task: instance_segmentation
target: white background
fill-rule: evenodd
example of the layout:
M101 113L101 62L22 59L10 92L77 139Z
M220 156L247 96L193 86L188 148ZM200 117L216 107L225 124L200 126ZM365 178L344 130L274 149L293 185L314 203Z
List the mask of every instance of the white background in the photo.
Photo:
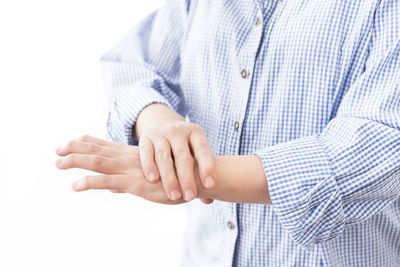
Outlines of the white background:
M128 194L114 194L108 191L94 191L77 193L71 190L71 183L89 173L82 170L61 171L55 168L55 147L83 134L90 134L104 139L107 111L105 93L99 65L99 58L145 16L163 4L162 0L137 1L133 0L71 0L67 1L47 0L10 0L0 1L0 266L53 266L178 266L183 235L186 224L185 206L169 206L151 203Z

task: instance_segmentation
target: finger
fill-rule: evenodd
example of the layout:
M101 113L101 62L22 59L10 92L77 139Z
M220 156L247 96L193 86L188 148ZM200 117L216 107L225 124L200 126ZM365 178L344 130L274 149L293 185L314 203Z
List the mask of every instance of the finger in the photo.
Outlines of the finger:
M91 143L100 146L106 146L118 149L124 148L126 145L115 142L113 142L105 140L88 135L83 135L74 139L77 141L87 143Z
M113 157L117 156L118 152L118 151L109 147L97 145L92 143L87 143L79 141L75 139L76 140L72 140L58 150L57 153L58 156L66 156L73 153L78 154L95 154L108 157Z
M213 199L205 198L200 198L200 201L203 202L203 203L209 205L207 204L211 204L214 200Z
M98 175L94 176L87 176L79 180L75 181L72 185L72 189L75 191L84 191L90 189L107 189L111 190L124 191L128 188L129 184L129 176L125 175Z
M151 182L155 182L158 180L159 176L158 168L157 168L154 157L154 148L151 139L145 136L141 136L139 140L140 161L141 161L142 168L146 178Z
M93 171L106 174L116 174L120 173L124 168L124 164L121 162L112 158L97 155L81 154L71 154L64 158L59 158L56 162L56 167L63 170L73 168L79 168Z
M178 181L176 177L172 159L171 156L171 148L169 142L163 137L150 137L153 142L155 154L156 163L158 167L160 174L163 186L167 194L169 199L174 200L179 199L182 195L179 186Z
M179 182L185 200L189 201L195 198L197 194L197 190L196 185L194 173L194 162L191 154L189 148L187 137L181 135L177 135L169 140L172 150L174 157L174 161Z
M216 173L215 160L213 152L212 152L207 139L205 135L202 131L198 131L192 133L190 137L190 142L192 149L193 153L198 164L199 174L202 183L205 188L211 188L215 186L216 178Z

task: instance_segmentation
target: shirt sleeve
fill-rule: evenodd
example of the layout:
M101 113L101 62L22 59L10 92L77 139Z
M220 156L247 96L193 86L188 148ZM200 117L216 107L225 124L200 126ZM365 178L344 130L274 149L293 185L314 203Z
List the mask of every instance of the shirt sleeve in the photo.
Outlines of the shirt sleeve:
M180 50L181 42L186 26L189 1L181 0L167 0L163 7L149 15L133 28L112 48L101 57L100 64L106 89L107 100L109 109L107 123L107 138L117 142L138 145L132 137L132 128L141 110L151 103L163 103L184 116L186 112L182 91L179 85L180 69Z
M400 5L399 1L382 1L376 11L371 30L369 55L365 65L365 71L350 87L342 99L336 115L320 133L281 143L253 152L261 158L268 182L272 206L282 224L294 240L305 249L310 251L314 245L340 236L346 227L363 221L378 213L400 197Z

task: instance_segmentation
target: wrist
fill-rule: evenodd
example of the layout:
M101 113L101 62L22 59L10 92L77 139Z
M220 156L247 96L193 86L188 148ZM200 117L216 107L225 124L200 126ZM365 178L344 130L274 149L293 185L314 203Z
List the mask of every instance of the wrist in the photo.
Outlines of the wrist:
M195 163L195 174L198 194L197 197L200 198L204 198L217 199L221 200L221 196L227 191L232 191L233 187L232 180L227 179L225 171L223 171L230 167L228 166L229 160L227 156L215 156L216 175L215 179L215 186L212 188L206 188L203 186L199 176L198 167L197 163Z
M246 203L271 204L269 194L267 181L261 160L257 155L247 155L245 156L216 156L216 183L215 187L208 189L204 188L198 181L198 198L209 198L224 201L238 203Z

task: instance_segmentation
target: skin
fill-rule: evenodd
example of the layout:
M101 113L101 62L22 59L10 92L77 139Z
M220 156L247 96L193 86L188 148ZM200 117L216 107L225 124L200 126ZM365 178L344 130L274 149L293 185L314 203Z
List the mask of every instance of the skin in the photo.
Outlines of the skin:
M81 168L101 173L101 175L87 176L71 185L74 191L84 191L90 189L107 189L115 193L130 193L154 202L166 204L177 204L192 200L197 197L204 203L209 204L215 199L233 202L270 204L267 181L261 160L257 155L244 156L216 156L212 152L205 134L200 126L186 121L183 117L167 106L162 104L152 104L147 106L141 111L135 124L132 129L133 137L138 140L139 146L132 146L108 141L85 135L70 141L65 146L57 148L56 152L59 157L55 165L60 169Z
M76 181L72 184L72 190L79 192L91 189L104 189L116 193L129 193L157 203L168 204L180 204L186 202L182 197L174 200L169 199L161 181L149 182L145 177L140 158L140 147L132 146L104 140L90 136L84 135L69 142L65 145L56 149L56 154L61 157L56 160L56 167L62 170L78 168L99 172L99 175L90 175ZM197 196L201 198L241 203L271 204L266 176L260 158L254 154L247 156L215 156L215 168L218 179L214 187L206 189L201 182L198 165L194 162L194 175L196 184Z
M205 188L210 188L214 187L216 178L215 157L212 152L205 134L203 130L199 125L188 122L181 116L167 106L162 104L151 104L143 109L140 113L136 122L132 130L134 139L139 141L140 158L146 179L151 182L157 182L160 178L169 199L174 200L178 199L183 196L186 201L194 199L197 195L197 188L194 169L195 161L198 165L199 176L202 184ZM209 204L213 200L201 198L204 203Z

